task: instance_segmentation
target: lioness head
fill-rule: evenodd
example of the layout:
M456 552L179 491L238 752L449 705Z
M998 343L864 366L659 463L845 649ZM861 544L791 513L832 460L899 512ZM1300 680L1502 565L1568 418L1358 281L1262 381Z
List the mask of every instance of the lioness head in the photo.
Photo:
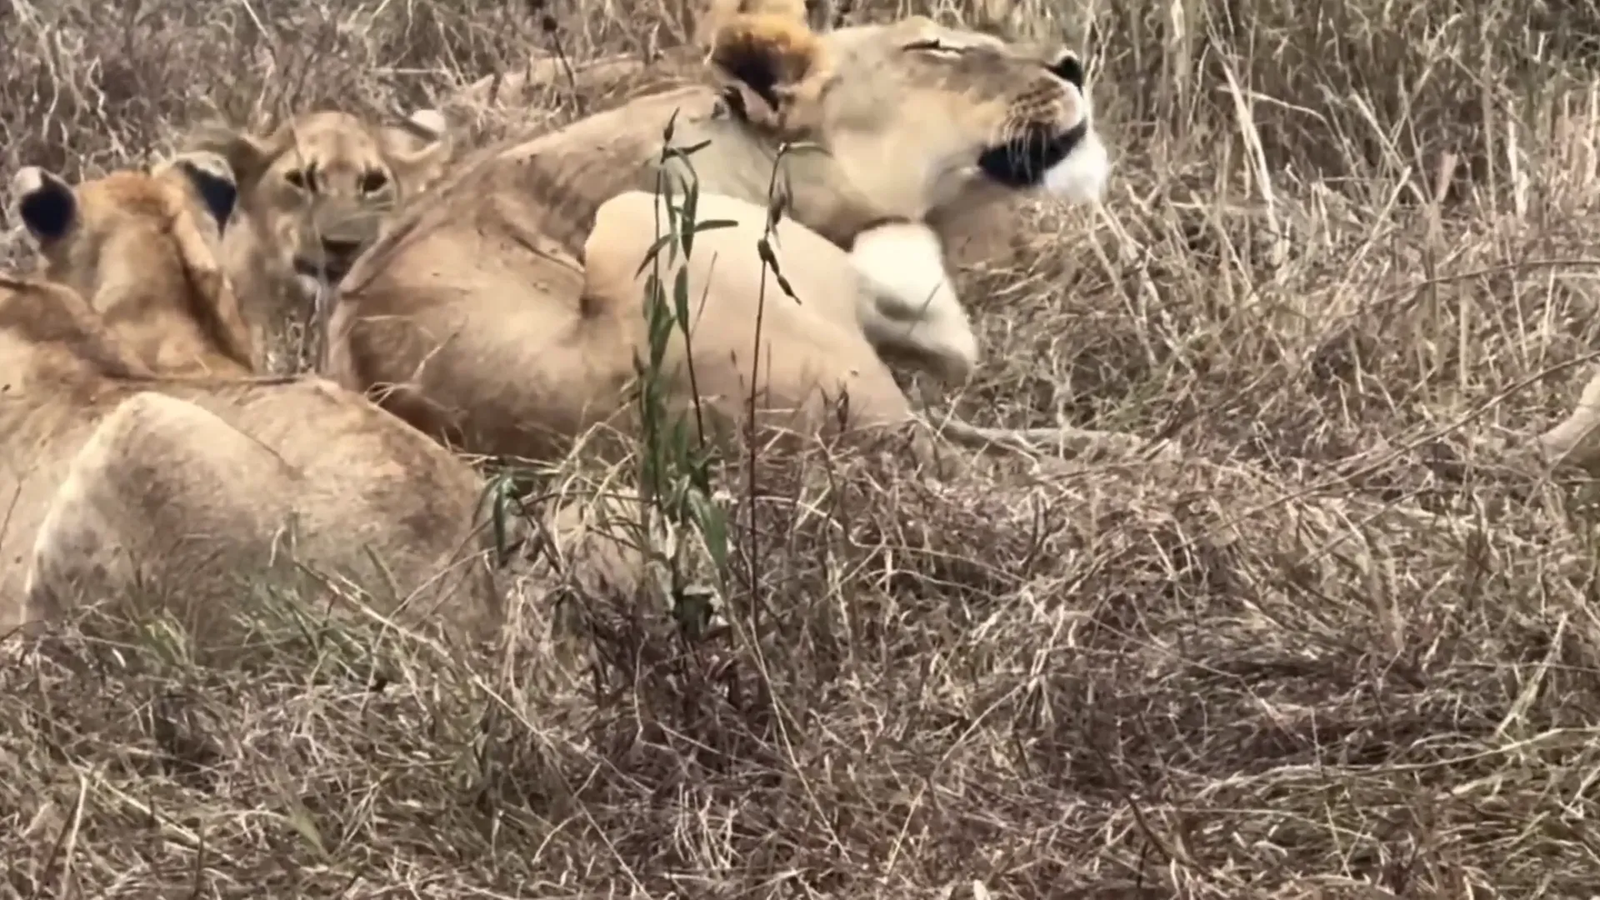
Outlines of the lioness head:
M362 250L376 237L385 215L402 199L423 189L440 174L452 148L444 116L432 110L422 110L397 126L379 126L342 111L321 111L302 114L266 135L217 127L205 127L191 140L191 146L223 155L236 174L239 191L237 211L225 244L230 273L248 295L266 292L272 296L247 298L247 305L270 318L299 310L283 308L315 300L323 290L336 285ZM292 290L297 296L283 297L284 290Z
M731 115L750 134L817 145L824 152L790 151L782 184L792 216L846 249L869 288L865 321L882 320L868 335L882 354L902 351L954 384L969 378L979 356L979 344L944 266L951 244L960 242L968 223L994 222L992 203L1037 192L1080 204L1099 201L1107 185L1111 162L1095 126L1083 65L1071 50L1006 41L988 34L944 26L925 17L817 31L807 24L805 6L797 0L714 0L708 22L699 31Z
M710 62L737 86L749 117L791 140L812 141L826 150L852 187L885 214L920 221L942 210L1010 192L1038 189L1074 202L1093 202L1102 196L1110 171L1108 154L1094 126L1083 65L1072 51L1007 42L986 34L942 26L925 16L814 33L792 2L780 2L781 12L728 12L709 30Z
M218 240L237 199L234 178L225 160L214 154L201 152L180 155L147 171L124 170L73 186L54 173L33 165L19 169L12 179L13 204L17 214L37 244L43 277L71 288L86 299L111 333L156 371L177 372L198 368L252 368L255 359L238 303L217 259Z

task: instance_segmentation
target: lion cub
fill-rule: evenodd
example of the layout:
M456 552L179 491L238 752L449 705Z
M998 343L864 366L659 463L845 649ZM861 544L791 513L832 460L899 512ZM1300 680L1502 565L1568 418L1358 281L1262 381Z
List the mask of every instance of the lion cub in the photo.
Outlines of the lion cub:
M259 357L217 259L217 244L237 193L229 165L214 153L185 154L149 172L123 171L73 186L37 166L20 169L13 181L15 209L38 246L42 277L0 281L0 491L15 499L0 548L0 627L36 621L84 600L169 609L200 643L229 635L242 599L268 574L301 575L302 564L324 585L347 581L371 592L375 608L478 631L497 622L501 611L498 580L477 515L484 485L467 464L359 396L315 377L257 378L252 373Z

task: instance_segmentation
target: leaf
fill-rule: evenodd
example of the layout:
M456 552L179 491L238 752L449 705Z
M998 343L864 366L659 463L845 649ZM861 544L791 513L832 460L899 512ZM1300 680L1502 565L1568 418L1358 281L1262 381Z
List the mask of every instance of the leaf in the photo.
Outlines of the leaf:
M679 329L688 337L690 327L688 266L678 268L675 278L674 289L675 315Z
M694 226L696 222L695 215L699 195L697 182L687 187L682 212L682 220L688 224L680 230L680 240L685 256L691 255L695 233Z
M694 509L696 519L708 549L718 569L719 575L726 571L728 535L725 516L722 509L713 502L704 492L696 491L691 496L691 503Z
M645 252L644 257L635 272L635 278L640 274L657 259L661 249L674 239L675 233L669 232L656 238Z

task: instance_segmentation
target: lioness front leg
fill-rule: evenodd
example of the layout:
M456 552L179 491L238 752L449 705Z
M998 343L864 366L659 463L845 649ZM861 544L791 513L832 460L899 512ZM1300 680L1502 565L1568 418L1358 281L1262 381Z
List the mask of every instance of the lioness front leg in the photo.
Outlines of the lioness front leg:
M129 397L111 412L79 451L52 502L35 540L26 589L29 619L50 618L79 603L103 600L169 609L198 638L228 624L230 601L245 590L231 575L267 565L272 555L271 538L283 506L303 489L291 468L267 449L206 410L183 400L150 391Z
M907 354L951 386L968 381L980 356L977 339L945 266L938 234L921 223L893 223L857 235L850 258L866 289L857 304L859 320L871 344L886 354ZM1149 453L1155 458L1173 459L1182 454L1178 445L1169 441L1153 442L1132 433L1087 429L1066 425L1053 428L984 428L952 420L936 424L950 437L971 447L1000 446L1043 454L1055 454L1079 459Z

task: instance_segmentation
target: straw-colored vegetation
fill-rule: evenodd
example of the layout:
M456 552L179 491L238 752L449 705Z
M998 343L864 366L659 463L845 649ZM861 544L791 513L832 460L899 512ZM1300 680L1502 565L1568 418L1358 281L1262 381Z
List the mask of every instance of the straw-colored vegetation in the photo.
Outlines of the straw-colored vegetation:
M1595 363L1600 179L1600 75L1589 67L1600 20L1585 4L1467 0L1430 4L1343 0L1176 0L928 10L861 4L834 12L848 21L919 11L1028 31L1057 30L1090 51L1097 115L1118 165L1104 210L1023 209L960 253L963 294L986 347L975 383L949 404L976 424L1038 427L1060 422L1181 439L1182 463L983 464L944 478L906 468L901 445L668 470L700 510L675 530L727 559L665 582L677 617L589 581L530 576L507 640L467 657L374 625L342 623L267 596L240 599L260 638L222 661L195 658L184 637L161 623L115 623L94 612L55 630L37 654L0 670L0 885L13 896L1075 898L1589 897L1600 883L1595 773L1600 770L1600 623L1593 612L1594 556L1560 485L1533 463L1531 440L1567 413ZM601 3L379 2L0 2L0 155L7 171L36 163L74 180L170 151L184 128L217 114L240 123L324 104L381 115L438 103L490 72L516 72L536 50L569 63L677 51L694 27L684 9ZM572 77L500 111L456 105L474 140L569 121L620 89ZM575 461L540 490L573 492L605 475ZM682 613L717 595L721 623L699 629Z

